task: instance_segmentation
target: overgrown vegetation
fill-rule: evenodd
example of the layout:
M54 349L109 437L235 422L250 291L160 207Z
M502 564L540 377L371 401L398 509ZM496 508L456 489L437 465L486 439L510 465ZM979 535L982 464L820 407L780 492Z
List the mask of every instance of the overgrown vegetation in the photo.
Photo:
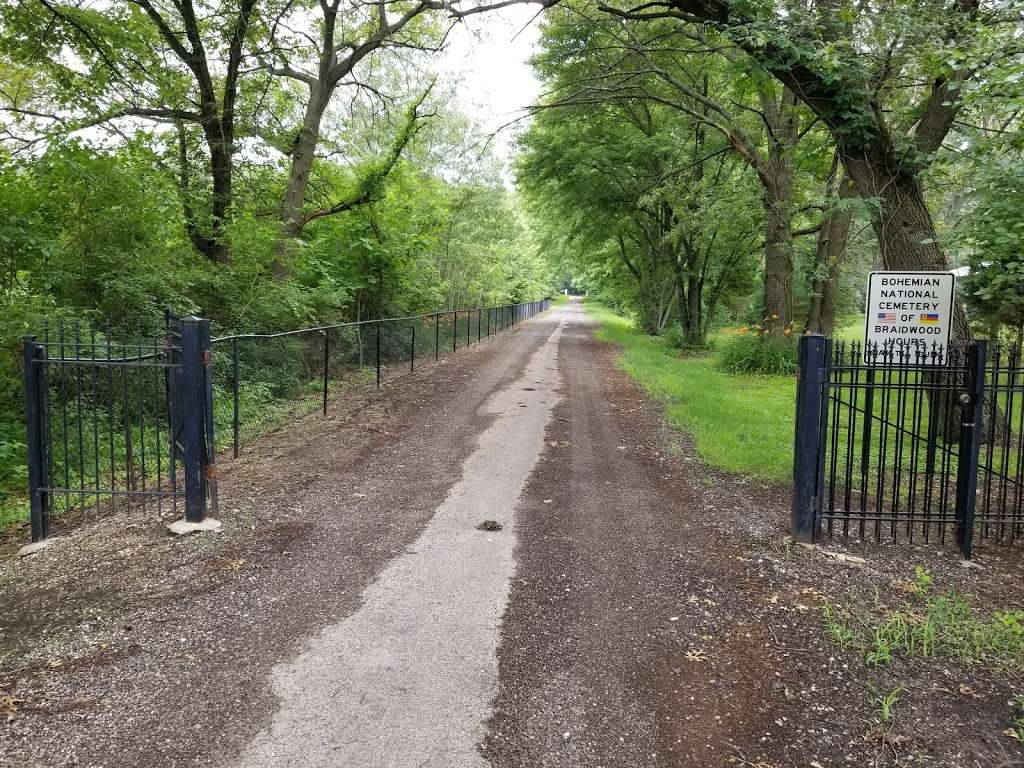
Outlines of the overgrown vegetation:
M742 374L784 375L793 373L797 370L796 344L789 338L778 339L763 335L757 336L745 332L731 338L718 346L717 363L721 370L728 373Z

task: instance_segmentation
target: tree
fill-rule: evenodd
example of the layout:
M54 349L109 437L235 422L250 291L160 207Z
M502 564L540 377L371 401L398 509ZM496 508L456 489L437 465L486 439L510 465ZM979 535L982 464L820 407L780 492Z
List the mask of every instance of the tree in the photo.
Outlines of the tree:
M65 135L95 125L118 131L125 121L142 120L178 127L180 146L184 146L184 125L197 127L205 143L211 187L207 227L193 205L187 166L182 168L182 199L188 236L196 248L212 261L225 262L230 257L223 233L233 204L233 180L241 70L252 32L257 0L243 0L206 3L184 0L166 6L151 0L121 0L99 7L76 0L38 0L7 5L0 19L6 34L0 52L38 73L47 83L26 101L17 93L5 93L6 110L31 123ZM35 102L46 101L40 109Z
M535 215L555 222L592 281L620 297L638 313L641 325L651 333L661 332L673 316L687 345L701 345L724 290L740 274L752 271L759 220L735 217L736 207L757 205L744 166L719 134L709 136L703 121L647 98L645 92L619 89L612 96L591 85L574 97L561 95L584 80L597 80L581 52L596 52L597 57L612 50L598 30L554 23L545 29L545 51L536 62L555 98L542 106L523 142L524 154L516 175Z
M964 223L956 241L965 252L970 273L962 280L962 289L973 317L988 326L994 339L999 339L999 326L1008 326L1012 331L1015 344L1019 349L1024 339L1024 223L1020 215L1024 201L1024 160L1016 153L1002 157L986 152L972 166L976 188L969 198Z
M281 204L282 237L295 238L310 219L303 209L306 191L320 138L322 122L336 91L343 86L367 89L380 96L373 84L356 76L356 67L372 53L381 49L403 49L436 50L443 36L436 23L436 14L430 14L444 6L430 0L411 4L382 0L367 3L357 0L343 4L341 0L321 0L316 4L320 14L316 38L307 32L304 6L293 9L294 21L281 17L273 25L273 38L264 54L267 72L302 84L307 92L301 123L289 148L290 168ZM397 151L389 154L396 157L404 146L400 139ZM418 101L416 108L422 104L425 94Z
M831 132L843 167L859 195L877 201L872 221L885 268L905 270L945 270L948 264L923 194L922 176L954 126L962 106L964 92L986 78L1007 80L1006 70L1019 71L1021 52L1014 30L1020 16L1012 6L993 5L983 9L979 0L891 4L878 8L822 0L810 8L738 5L711 0L654 0L638 6L602 4L601 9L617 17L658 23L672 18L692 35L695 28L712 30L722 44L743 51L806 104ZM959 343L971 338L966 316L959 304L954 319L954 339Z
M814 233L820 225L815 223L796 228L794 222L800 214L796 204L794 154L799 140L814 125L793 94L742 61L738 62L709 52L710 43L688 39L670 23L615 21L555 10L549 12L549 26L567 27L576 44L556 46L544 55L548 68L569 69L571 74L559 78L546 108L627 99L663 105L680 112L726 140L728 149L748 165L761 185L761 201L764 211L763 251L764 255L763 310L773 321L771 326L779 335L793 324L794 237ZM684 173L700 172L702 157L690 157Z

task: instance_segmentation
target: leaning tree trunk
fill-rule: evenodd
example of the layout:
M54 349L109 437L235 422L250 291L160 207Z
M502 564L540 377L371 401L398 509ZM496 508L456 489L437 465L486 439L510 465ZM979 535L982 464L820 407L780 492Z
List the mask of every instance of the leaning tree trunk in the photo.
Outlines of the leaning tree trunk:
M298 237L303 227L302 211L323 117L330 101L331 89L318 84L311 87L301 129L295 139L291 153L291 163L288 182L282 200L280 214L282 225L282 236L286 238Z
M881 202L872 221L880 249L882 266L888 270L913 271L948 271L947 261L939 243L931 215L926 206L918 174L912 169L905 169L895 160L892 152L872 154L863 152L842 155L844 167L861 195L878 198ZM938 389L929 391L931 418L937 419L940 436L949 443L958 439L960 407L955 392ZM957 298L954 302L950 343L953 348L965 350L973 340L963 305ZM1005 431L1005 416L992 400L986 400L983 413L985 435L1002 435Z
M332 90L319 81L311 87L302 125L292 147L289 177L280 208L281 233L277 244L273 266L273 272L276 277L282 277L288 274L287 262L292 240L299 237L304 226L303 213L306 192L318 142L322 120L330 101Z

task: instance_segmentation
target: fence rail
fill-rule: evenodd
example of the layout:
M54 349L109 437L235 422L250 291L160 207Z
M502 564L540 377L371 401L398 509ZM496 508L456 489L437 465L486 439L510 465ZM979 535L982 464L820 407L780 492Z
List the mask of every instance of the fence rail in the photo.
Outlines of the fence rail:
M380 385L389 378L415 369L418 361L435 360L512 327L548 308L547 299L535 302L321 326L267 334L241 334L211 339L209 321L168 315L160 338L126 339L79 324L44 326L41 337L25 337L24 354L30 514L33 541L49 536L51 517L96 516L123 508L155 506L158 515L202 520L208 504L217 509L216 450L229 446L236 458L244 441L318 409L326 413L333 397L360 383Z
M548 308L547 299L535 302L494 307L470 308L401 317L316 326L270 334L238 334L213 339L214 373L214 412L219 434L225 437L220 446L230 446L233 457L238 457L242 443L319 409L326 416L331 401L347 389L360 384L380 385L388 379L414 370L418 362L434 361L508 329Z
M921 346L864 347L811 335L801 339L794 462L793 532L798 539L815 540L823 536L865 540L945 542L953 538L968 558L976 539L1012 541L1024 534L1024 369L1018 348L1002 349L980 340L963 349L940 350Z

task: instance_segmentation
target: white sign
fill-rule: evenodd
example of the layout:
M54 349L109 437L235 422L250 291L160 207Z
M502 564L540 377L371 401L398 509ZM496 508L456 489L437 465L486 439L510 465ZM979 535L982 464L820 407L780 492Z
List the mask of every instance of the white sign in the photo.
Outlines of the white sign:
M938 351L936 361L944 360L950 336L954 303L955 277L949 272L884 272L871 272L868 282L864 358L865 364L885 364L887 357L870 355L869 350L902 349L907 350L922 349L927 355L926 362L931 362L933 348ZM892 362L899 361L899 357L891 357Z

